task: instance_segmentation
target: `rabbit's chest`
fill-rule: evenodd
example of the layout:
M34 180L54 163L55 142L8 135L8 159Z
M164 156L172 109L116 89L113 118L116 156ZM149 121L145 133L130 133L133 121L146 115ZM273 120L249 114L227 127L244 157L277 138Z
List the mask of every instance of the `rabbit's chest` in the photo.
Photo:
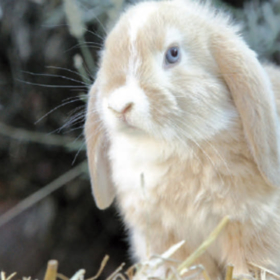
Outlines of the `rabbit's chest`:
M132 226L141 227L146 224L148 215L151 223L167 230L177 228L176 232L182 237L190 228L195 229L197 222L197 227L209 225L209 231L214 228L218 221L227 214L237 220L243 221L245 212L253 222L263 220L262 214L258 209L259 205L271 204L271 193L265 197L259 193L264 187L260 176L254 169L255 167L248 164L246 169L237 163L232 162L230 157L221 156L217 146L214 154L209 151L193 155L184 151L175 156L174 149L152 141L131 141L125 138L121 138L113 143L109 154L111 162L112 176L116 189L118 205L127 223ZM252 169L252 174L247 181L245 173ZM180 226L178 231L178 223Z
M132 143L122 138L113 143L110 153L112 172L112 177L115 184L117 193L130 193L135 195L135 198L140 197L145 193L149 193L151 189L155 188L168 171L168 165L160 162L158 158L162 157L160 149L154 145L154 143L149 142L138 144Z
M128 223L145 224L146 220L147 214L150 216L151 222L155 224L159 223L167 229L173 229L180 220L182 227L189 227L193 220L199 218L205 220L209 219L209 215L213 208L213 201L224 195L224 192L217 189L209 188L215 177L213 169L205 164L202 170L200 161L195 159L187 160L188 155L183 155L177 158L170 156L175 152L149 142L140 146L134 145L126 141L120 141L113 144L110 154L112 169L112 177L116 187L117 198L119 206L124 216Z

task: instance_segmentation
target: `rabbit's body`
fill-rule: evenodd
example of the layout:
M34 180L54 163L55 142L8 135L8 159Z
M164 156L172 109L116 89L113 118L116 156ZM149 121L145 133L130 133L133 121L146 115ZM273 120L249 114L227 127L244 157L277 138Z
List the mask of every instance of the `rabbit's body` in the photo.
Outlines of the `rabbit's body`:
M131 232L133 252L137 260L145 260L149 254L160 254L179 241L186 240L186 247L179 252L176 257L182 261L201 244L224 216L229 215L232 221L201 261L205 266L212 277L217 276L221 268L230 263L235 265L235 275L249 273L247 262L252 262L267 267L277 269L280 252L279 244L280 236L280 196L279 191L268 186L260 175L244 140L244 135L238 135L241 127L232 127L232 134L221 135L213 141L200 143L200 147L193 144L186 151L155 141L143 141L140 146L138 139L122 137L112 142L111 152L113 177L116 187L118 205ZM145 179L141 182L141 172Z
M179 241L186 240L186 246L177 253L176 257L182 261L204 240L223 217L229 214L231 222L217 240L199 260L213 277L220 277L224 271L225 265L232 262L235 274L249 274L248 262L253 262L275 270L280 262L280 182L279 121L275 104L280 96L279 71L271 66L266 67L270 79L253 53L236 33L238 28L230 25L226 16L214 12L210 7L197 5L187 1L148 2L136 5L125 13L107 38L97 79L91 91L85 133L86 131L89 162L95 199L100 208L108 207L116 196L118 206L130 231L134 256L141 260L152 254L160 254Z

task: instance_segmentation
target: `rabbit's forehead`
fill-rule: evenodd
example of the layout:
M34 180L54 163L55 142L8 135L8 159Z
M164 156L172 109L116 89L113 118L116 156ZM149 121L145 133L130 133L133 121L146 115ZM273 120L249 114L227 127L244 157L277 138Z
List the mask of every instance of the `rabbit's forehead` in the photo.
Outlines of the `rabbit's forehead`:
M157 4L152 2L148 2L141 5L134 9L131 14L128 18L128 33L129 43L128 48L129 58L127 68L127 72L128 76L135 76L141 65L145 55L142 48L149 48L149 44L146 43L147 36L143 37L143 31L148 35L145 30L151 18L157 9Z
M122 86L127 82L128 78L135 78L142 81L147 80L148 77L152 77L155 70L153 68L156 63L162 66L165 52L170 45L174 43L179 43L183 40L183 36L178 27L175 26L176 19L172 18L171 14L167 14L168 10L164 7L159 9L161 3L153 2L145 2L133 8L126 14L120 20L116 27L108 37L102 66L105 77L110 77L110 80L107 79L105 92L110 92L115 89Z
M149 59L153 58L153 55L164 52L172 43L181 43L183 39L183 35L178 28L174 26L174 20L171 15L166 15L167 10L162 8L160 3L156 2L148 2L138 6L130 15L128 18L127 28L128 38L128 42L126 55L128 55L129 59L127 67L129 73L135 73L142 67L148 64Z
M135 8L132 12L128 17L129 33L129 37L132 43L136 41L137 35L139 32L145 25L156 11L158 8L156 4L157 3L148 3L148 2L141 5L139 5L136 10Z

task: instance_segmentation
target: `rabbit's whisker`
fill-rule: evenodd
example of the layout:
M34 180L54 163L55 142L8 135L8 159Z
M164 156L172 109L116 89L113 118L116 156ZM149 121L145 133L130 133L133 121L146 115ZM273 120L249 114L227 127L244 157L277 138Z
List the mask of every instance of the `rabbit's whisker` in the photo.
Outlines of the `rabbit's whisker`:
M77 71L72 70L67 68L54 66L46 66L46 68L61 70L67 71L67 72L75 74L82 78L84 79L82 80L87 80L89 81L89 85L91 85L92 81L93 80L91 80L87 77L82 75Z
M60 78L71 81L82 84L82 85L89 86L89 84L87 84L79 80L71 78L66 76L54 74L44 73L36 73L28 71L22 71L23 73L28 74L34 76L51 77L55 77Z

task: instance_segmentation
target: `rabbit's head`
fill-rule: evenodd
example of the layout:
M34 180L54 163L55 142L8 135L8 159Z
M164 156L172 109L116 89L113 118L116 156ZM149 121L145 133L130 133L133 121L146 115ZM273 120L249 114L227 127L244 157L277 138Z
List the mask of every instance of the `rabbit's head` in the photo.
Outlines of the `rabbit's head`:
M112 139L118 134L141 139L145 137L156 139L172 144L188 146L188 143L209 140L219 133L230 129L234 123L241 120L246 140L260 171L271 185L280 185L279 150L279 137L278 122L273 93L269 79L258 61L254 52L250 50L241 38L237 35L238 29L230 24L228 17L208 7L186 1L144 2L132 7L125 12L107 37L101 59L96 81L91 90L85 129L90 169L95 199L99 208L104 208L111 204L114 197L114 191L110 177L110 164L107 157L107 150Z

